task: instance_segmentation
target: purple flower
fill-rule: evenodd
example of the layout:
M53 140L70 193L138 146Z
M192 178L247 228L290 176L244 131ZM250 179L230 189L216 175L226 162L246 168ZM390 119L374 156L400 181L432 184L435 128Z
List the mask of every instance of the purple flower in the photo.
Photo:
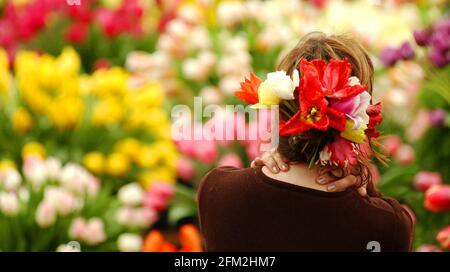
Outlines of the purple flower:
M391 47L387 47L383 49L379 57L381 61L386 67L390 67L394 65L396 65L395 64L399 58L399 53L397 49Z
M429 116L430 122L433 126L437 127L441 127L445 124L444 123L446 116L446 111L445 111L442 109L436 109L429 112Z
M411 45L408 41L407 41L403 43L398 50L398 55L401 56L402 59L405 60L413 59L415 57L415 53L414 50Z
M448 33L440 31L441 32L434 32L430 40L431 45L436 49L444 51L450 49L450 33Z
M434 49L429 53L429 57L432 63L439 67L442 67L446 65L450 62L450 54L449 54L446 52L441 51L441 50Z
M424 46L428 45L430 38L430 31L427 29L424 29L420 30L414 30L413 35L417 44L420 46Z
M441 20L435 23L433 27L433 31L438 32L442 32L450 34L450 18L446 18L446 19Z

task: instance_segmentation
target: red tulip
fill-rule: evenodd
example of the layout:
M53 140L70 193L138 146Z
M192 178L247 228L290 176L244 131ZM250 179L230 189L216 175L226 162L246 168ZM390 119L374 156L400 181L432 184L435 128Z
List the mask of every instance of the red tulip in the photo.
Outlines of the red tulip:
M68 6L68 10L67 12L70 17L74 20L81 23L90 23L92 18L92 12L90 8L90 4L82 1L81 5L70 5Z
M70 26L67 30L65 35L65 39L69 42L74 43L81 43L85 41L87 36L88 28L89 27L85 24L81 23L75 23Z
M428 189L425 194L425 198L424 207L433 212L440 212L450 210L450 185L434 185Z
M106 9L100 9L97 13L97 19L102 28L103 31L106 36L110 38L114 38L118 35L120 34L120 28L119 21L122 19L116 17L114 12L110 10Z
M450 249L450 225L446 227L439 231L436 238L442 247L446 249Z
M112 66L111 62L107 59L103 58L99 58L94 64L94 70L104 69L108 69L108 68L112 67Z
M420 171L422 172L417 173L414 178L414 186L419 190L423 192L427 191L431 186L442 183L442 180L440 174L436 172Z

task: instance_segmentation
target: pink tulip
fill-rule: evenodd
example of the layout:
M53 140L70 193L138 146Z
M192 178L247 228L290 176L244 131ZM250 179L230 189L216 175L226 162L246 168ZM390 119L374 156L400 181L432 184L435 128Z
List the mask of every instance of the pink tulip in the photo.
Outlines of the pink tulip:
M192 143L195 141L191 140L179 140L175 142L180 152L185 155L192 158L193 157L194 157L196 152L195 149L195 145Z
M410 145L406 144L402 144L397 151L394 157L398 163L402 164L403 165L409 165L414 162L415 158L415 152L413 148Z
M417 252L441 252L443 251L439 248L433 245L428 244L424 244L424 245L419 246L416 251Z
M241 159L237 154L231 153L226 155L218 162L218 166L231 166L239 168L242 168L243 166L242 160Z
M450 249L450 225L440 230L436 237L442 248L449 249Z
M167 199L171 197L174 194L175 190L173 186L173 185L170 184L165 182L154 182L149 191L150 194L157 195L163 197Z
M250 141L246 144L245 148L247 156L248 156L249 160L253 160L260 155L260 142L255 140L256 141Z
M433 212L440 212L450 210L450 185L449 185L437 184L439 185L434 185L429 188L425 193L425 198L424 207Z
M414 184L415 188L423 192L427 191L431 186L442 183L442 179L439 173L435 172L422 171L418 173L417 173L414 178Z
M155 182L150 189L146 194L143 201L144 207L154 210L159 211L164 211L167 207L169 202L175 191L173 186L170 184L162 182Z
M87 226L86 222L84 218L79 217L79 218L74 219L69 229L69 237L73 239L83 239L84 235L85 234L87 230Z
M390 135L392 136L387 136L383 141L383 148L386 154L389 155L395 155L398 150L402 144L402 141L400 137L395 135Z
M89 220L87 224L87 227L85 231L83 236L83 240L90 245L96 245L106 240L106 234L104 228L104 224L102 220L100 218L94 217Z
M164 198L160 196L154 195L150 195L144 199L144 206L149 209L153 210L153 209L159 212L166 210L168 203L167 199Z
M218 155L217 145L215 141L210 140L212 141L202 140L204 141L196 141L195 144L195 150L196 158L202 162L206 164L210 164L216 160Z
M407 138L411 141L415 141L421 138L430 126L429 116L429 112L426 110L420 110L413 121L406 130L406 134Z
M177 176L184 180L188 181L192 179L195 175L195 169L191 160L185 157L181 157L177 162L176 168L177 174Z

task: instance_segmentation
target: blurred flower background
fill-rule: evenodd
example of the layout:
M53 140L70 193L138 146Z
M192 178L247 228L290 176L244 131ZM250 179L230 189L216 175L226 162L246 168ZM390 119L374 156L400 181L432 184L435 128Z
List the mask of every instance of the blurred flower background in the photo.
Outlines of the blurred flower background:
M193 106L194 96L201 96L204 104L237 104L233 94L242 79L252 71L260 76L274 69L279 58L307 33L316 30L328 33L348 33L360 40L369 51L376 67L374 99L384 104L383 149L391 157L388 166L372 165L379 190L410 207L416 218L415 251L450 251L450 5L448 0L365 0L355 1L333 0L270 0L266 1L174 0L66 0L0 0L0 251L202 251L201 240L197 226L195 193L201 177L211 169L220 165L247 166L259 153L259 141L175 141L171 140L170 113L172 106L180 103ZM226 124L229 118L238 118L241 122L229 129L236 131L239 126L254 127L259 125L252 121L246 122L243 116L229 116L225 111L204 122ZM73 247L71 241L77 241L81 248Z

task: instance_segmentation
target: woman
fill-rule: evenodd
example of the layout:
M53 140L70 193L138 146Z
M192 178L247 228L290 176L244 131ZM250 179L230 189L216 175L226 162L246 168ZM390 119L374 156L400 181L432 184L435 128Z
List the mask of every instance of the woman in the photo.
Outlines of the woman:
M279 105L280 121L280 142L276 152L266 153L262 160L256 160L254 167L241 169L230 167L223 167L212 170L202 181L198 194L200 224L207 251L365 251L369 250L394 251L408 251L411 247L414 224L411 214L396 201L385 197L374 188L370 171L370 159L373 155L383 161L382 155L372 149L379 134L375 126L381 123L380 104L371 105L373 66L367 53L359 43L344 36L327 36L321 33L312 33L303 38L298 45L282 59L276 73L270 73L264 82L253 75L244 83L235 95L256 107ZM282 157L288 164L283 163ZM278 171L278 167L285 171Z

